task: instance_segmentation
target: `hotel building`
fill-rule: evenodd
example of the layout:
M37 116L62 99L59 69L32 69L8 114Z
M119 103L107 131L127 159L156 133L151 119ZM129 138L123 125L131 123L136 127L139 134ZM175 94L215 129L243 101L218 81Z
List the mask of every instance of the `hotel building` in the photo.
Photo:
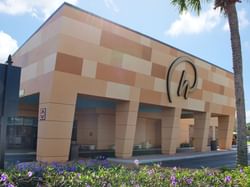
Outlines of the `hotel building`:
M22 67L20 100L18 116L9 119L7 148L36 149L37 160L44 161L68 161L72 142L76 143L82 149L103 152L113 150L115 156L119 158L130 158L135 150L158 149L162 155L175 154L180 145L191 144L197 152L208 151L210 140L217 140L220 149L231 149L235 116L235 103L233 77L232 73L192 55L125 27L90 13L68 4L64 3L16 52L13 57L14 65Z

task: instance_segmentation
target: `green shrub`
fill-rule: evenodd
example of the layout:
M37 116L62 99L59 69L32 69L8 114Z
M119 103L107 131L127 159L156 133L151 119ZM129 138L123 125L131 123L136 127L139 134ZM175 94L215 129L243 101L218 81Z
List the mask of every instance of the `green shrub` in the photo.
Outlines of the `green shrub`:
M122 166L112 166L107 160L104 159L100 160L92 160L85 162L86 161L71 162L64 164L54 163L50 164L37 162L35 163L22 163L10 169L4 171L0 171L0 187L4 186L9 187L17 186L20 187L39 187L37 186L46 187L90 187L94 186L111 187L111 186L118 187L143 187L141 186L150 187L175 186L177 187L182 186L189 187L208 187L212 186L215 187L240 186L245 187L250 186L250 167L231 169L216 170L210 169L195 169L167 168L161 167L160 165L148 166L139 166L138 161L135 161L135 167L132 169L126 168Z

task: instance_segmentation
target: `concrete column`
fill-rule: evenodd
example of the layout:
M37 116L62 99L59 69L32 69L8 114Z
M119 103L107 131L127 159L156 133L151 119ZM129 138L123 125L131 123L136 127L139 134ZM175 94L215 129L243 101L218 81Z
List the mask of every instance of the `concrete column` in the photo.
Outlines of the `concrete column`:
M216 128L213 124L212 129L212 140L216 140Z
M218 133L219 145L220 149L230 149L232 145L232 141L233 131L235 120L234 116L219 116L218 119Z
M54 100L52 96L44 91L40 93L39 103L38 126L37 152L37 160L41 161L52 162L52 161L63 162L68 160L69 156L71 140L72 131L75 109L76 99L77 95L69 97L61 98L59 102ZM59 98L58 96L54 98Z
M183 111L179 108L167 108L162 112L161 131L161 146L162 154L175 154L179 138L180 123L181 115L181 111Z
M134 142L136 127L138 113L139 103L130 101L128 102L117 103L116 110L116 115L115 124L116 122L115 131L115 156L121 158L127 158L132 156Z
M194 115L194 145L195 151L201 152L208 151L208 145L207 147L208 141L209 128L211 117L211 113L207 112L195 112Z

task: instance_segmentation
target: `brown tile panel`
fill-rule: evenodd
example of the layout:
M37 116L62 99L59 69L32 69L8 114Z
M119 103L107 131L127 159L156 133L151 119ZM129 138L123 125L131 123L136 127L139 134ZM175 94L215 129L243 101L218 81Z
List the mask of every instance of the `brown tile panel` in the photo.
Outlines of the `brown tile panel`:
M212 72L216 72L216 67L214 66L211 67Z
M210 103L209 102L205 102L205 112L210 112Z
M152 104L159 105L161 101L161 93L159 92L154 91L145 89L141 89L140 96L140 102L144 103L148 103Z
M114 67L107 65L99 63L98 63L97 67L96 76L97 79L105 80L120 83L134 86L135 84L135 79L136 73L116 67Z
M77 57L61 53L57 53L56 64L55 70L58 71L69 73L80 75L81 75L82 67L82 58Z
M202 90L198 89L194 90L196 91L190 93L189 96L191 98L202 100L202 93L203 95Z
M231 78L229 79L234 80L234 76L233 73L226 73L226 77Z
M197 69L198 76L204 79L208 79L208 76L209 72L204 68L201 67Z
M135 42L124 38L109 32L103 31L102 33L101 42L101 46L116 50L122 52L150 61L151 57L152 49L146 46L144 46Z
M230 97L235 97L235 93L233 88L231 88L225 87L224 90L225 88L224 95Z
M152 76L157 77L163 79L167 78L166 77L166 71L167 71L165 66L160 65L155 63L152 63L152 67L151 74Z
M155 50L159 51L163 53L167 53L167 55L170 51L170 47L158 42L154 40L152 40L152 48Z
M211 82L207 80L203 80L203 84L202 88L205 90L216 93L220 94L224 94L224 88L225 90L224 86Z
M222 109L222 113L225 114L230 114L234 115L235 113L235 108L233 107L223 106Z
M170 48L170 53L169 51L170 55L177 57L178 57L178 51L176 49L172 48Z

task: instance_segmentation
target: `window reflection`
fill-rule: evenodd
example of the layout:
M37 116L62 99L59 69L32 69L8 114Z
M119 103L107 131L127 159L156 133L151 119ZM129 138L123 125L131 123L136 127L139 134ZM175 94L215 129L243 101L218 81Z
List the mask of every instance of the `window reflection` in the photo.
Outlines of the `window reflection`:
M30 149L34 150L36 149L37 135L37 126L38 122L36 117L23 117L17 116L19 117L12 117L8 118L7 135L7 149Z

